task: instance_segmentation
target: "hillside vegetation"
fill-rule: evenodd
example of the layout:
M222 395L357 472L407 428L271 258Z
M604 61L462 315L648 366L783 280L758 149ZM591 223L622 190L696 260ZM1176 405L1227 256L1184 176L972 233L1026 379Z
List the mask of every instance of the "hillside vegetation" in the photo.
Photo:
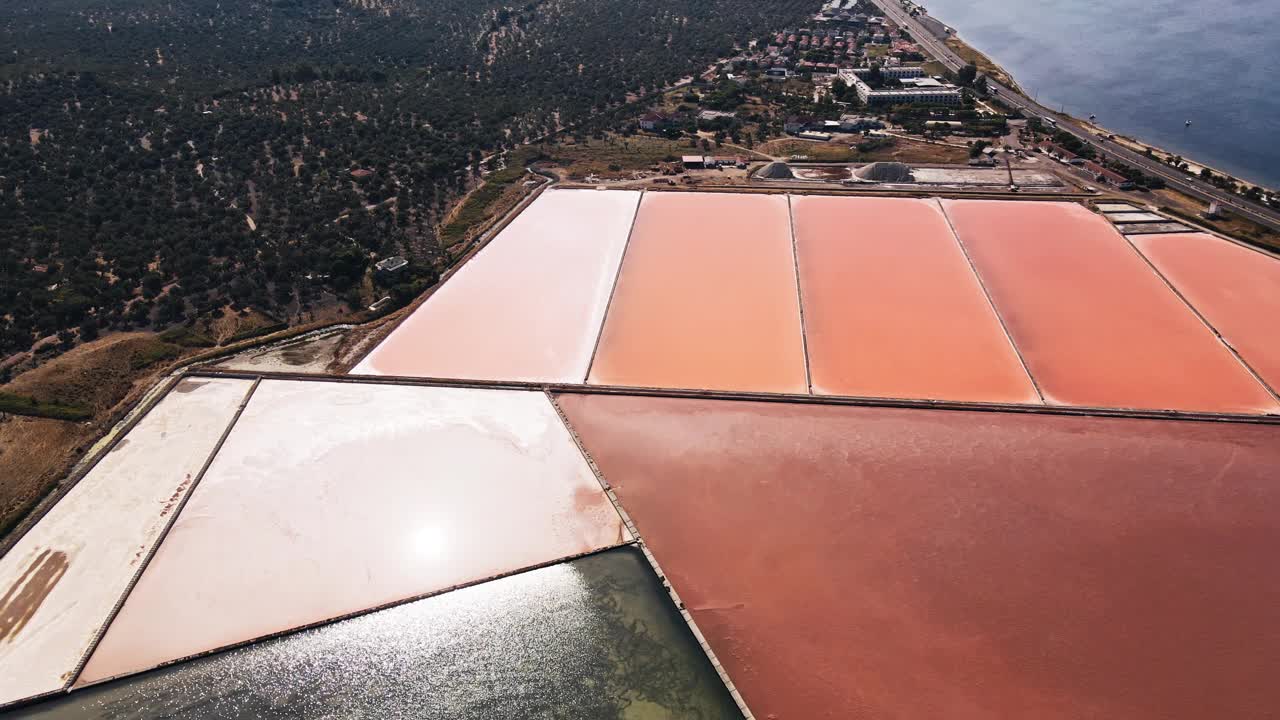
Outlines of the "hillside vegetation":
M31 349L55 354L107 331L163 328L250 310L288 324L302 322L318 309L368 301L371 264L388 255L407 255L419 280L430 279L441 257L440 225L453 202L475 183L483 158L567 127L592 136L638 110L625 99L643 97L692 73L762 32L798 22L818 5L811 0L540 0L513 5L487 0L8 0L0 5L0 302L0 359Z

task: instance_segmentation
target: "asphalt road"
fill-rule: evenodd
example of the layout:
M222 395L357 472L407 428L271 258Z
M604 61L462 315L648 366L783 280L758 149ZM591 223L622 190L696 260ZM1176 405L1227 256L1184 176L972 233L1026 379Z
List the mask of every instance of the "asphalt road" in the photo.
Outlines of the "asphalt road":
M1223 191L1210 184L1189 176L1158 160L1154 160L1092 133L1074 120L1045 107L988 77L988 86L1006 104L1022 110L1029 117L1035 116L1054 121L1058 129L1069 133L1102 152L1141 170L1145 174L1162 178L1171 187L1207 203L1215 201L1225 208L1230 208L1238 214L1280 233L1280 214L1264 206L1250 202L1237 195ZM953 71L957 71L967 63L963 60L906 12L896 0L872 0L888 17L907 29L918 43Z

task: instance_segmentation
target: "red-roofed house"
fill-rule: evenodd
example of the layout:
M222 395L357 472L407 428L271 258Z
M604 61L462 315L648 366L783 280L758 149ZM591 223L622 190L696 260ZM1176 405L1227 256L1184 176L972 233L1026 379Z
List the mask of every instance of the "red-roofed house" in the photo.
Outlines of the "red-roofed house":
M662 113L652 112L641 117L639 121L639 126L642 130L651 131L656 131L664 129L670 123L671 119Z
M1097 181L1109 183L1121 189L1130 189L1134 187L1134 183L1126 177L1118 173L1108 169L1095 162L1089 161L1082 165Z

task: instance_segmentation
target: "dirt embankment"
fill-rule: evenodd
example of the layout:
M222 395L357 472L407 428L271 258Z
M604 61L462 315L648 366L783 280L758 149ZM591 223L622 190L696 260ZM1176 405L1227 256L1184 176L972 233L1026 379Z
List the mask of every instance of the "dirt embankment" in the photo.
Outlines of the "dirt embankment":
M43 402L54 402L85 407L96 415L108 410L121 400L133 386L139 372L163 360L177 358L183 349L163 341L156 334L145 332L119 333L79 346L46 363L19 375L2 388L7 391L36 398Z
M0 538L4 537L13 526L65 473L69 466L68 459L74 449L84 449L93 441L95 433L87 424L40 418L5 415L0 421Z
M946 40L946 45L962 59L977 66L981 73L993 78L1003 85L1021 93L1023 92L1014 79L1011 74L988 57L963 41L955 35Z
M857 138L858 143L865 143L866 150L859 150L858 146L844 142L816 142L786 138L771 141L761 148L779 159L803 156L809 162L832 162L839 163L862 162L900 162L910 164L965 164L968 160L968 149L942 144L918 141L902 137L881 137L867 139Z
M87 411L89 420L80 422L0 413L0 537L4 534L63 478L82 455L117 419L117 415L153 385L170 362L191 351L163 342L154 333L136 332L113 335L78 347L57 358L24 373L0 387L0 392Z
M1163 210L1214 230L1275 252L1280 252L1280 234L1228 211L1221 217L1214 219L1205 219L1202 215L1206 208L1204 203L1172 189L1155 190L1153 196Z

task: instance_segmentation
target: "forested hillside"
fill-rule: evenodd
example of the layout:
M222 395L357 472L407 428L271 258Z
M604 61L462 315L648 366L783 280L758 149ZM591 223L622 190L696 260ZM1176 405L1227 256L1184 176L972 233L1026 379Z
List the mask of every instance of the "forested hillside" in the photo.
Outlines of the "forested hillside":
M291 323L307 318L315 307L358 302L368 267L379 258L404 253L428 274L439 252L436 231L445 211L474 180L480 158L569 125L590 134L636 111L625 99L666 86L763 32L795 24L819 4L814 0L535 0L519 5L480 0L8 0L0 4L0 288L0 360L40 342L52 353L111 329L156 328L250 308Z

